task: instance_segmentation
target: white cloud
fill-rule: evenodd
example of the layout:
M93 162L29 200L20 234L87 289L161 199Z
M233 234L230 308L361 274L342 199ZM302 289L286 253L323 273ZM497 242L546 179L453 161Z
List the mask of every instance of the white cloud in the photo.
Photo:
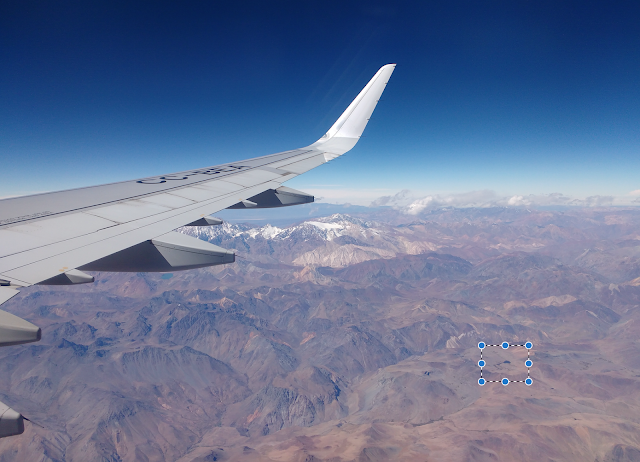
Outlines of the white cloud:
M584 201L584 205L592 207L609 206L613 205L614 200L615 200L614 196L603 196L598 195L592 196L587 197Z
M515 195L517 196L513 196L508 200L507 204L511 206L530 205L529 201L524 199L524 197L519 195Z
M489 190L481 190L457 194L445 195L431 195L414 200L405 207L399 207L406 213L416 215L423 211L445 206L458 207L485 207L494 205L498 205L499 200L494 192Z
M576 199L574 199L561 193L550 193L552 194L535 195L531 194L523 197L523 202L527 203L522 205L544 206L561 205L578 205L580 204L574 203Z
M306 187L302 189L306 192L315 196L317 202L337 204L343 204L347 203L355 205L368 205L375 200L384 194L389 194L393 190L384 188L377 189L373 189L331 188L322 188Z
M386 206L393 206L406 205L407 202L412 200L412 194L410 190L404 189L392 196L383 196L378 198L371 202L370 207Z
M413 202L406 207L404 211L409 214L416 215L426 209L430 208L434 208L441 205L433 196L427 196L427 197L417 200Z

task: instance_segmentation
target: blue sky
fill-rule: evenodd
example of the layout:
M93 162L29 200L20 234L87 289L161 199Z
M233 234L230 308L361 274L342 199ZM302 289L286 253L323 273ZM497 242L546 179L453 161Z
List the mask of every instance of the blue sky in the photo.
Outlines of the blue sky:
M379 196L391 196L407 188L414 197L458 197L471 191L493 191L497 197L540 197L557 192L570 197L615 196L618 204L640 198L640 10L637 2L537 1L348 2L266 1L255 2L17 1L0 2L0 197L130 179L243 159L307 145L321 136L381 65L391 62L399 64L360 143L343 158L310 172L287 184L337 203L367 204Z

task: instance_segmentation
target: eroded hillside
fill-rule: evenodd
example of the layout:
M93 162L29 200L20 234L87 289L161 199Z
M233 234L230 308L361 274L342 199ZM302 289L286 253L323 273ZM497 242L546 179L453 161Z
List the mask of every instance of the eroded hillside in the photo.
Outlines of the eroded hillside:
M45 428L28 425L24 436L0 440L0 461L201 461L224 460L271 461L427 461L540 460L615 461L639 460L640 446L640 211L619 209L580 209L558 212L497 208L437 210L410 221L336 215L285 228L225 224L210 228L186 228L182 231L238 252L236 264L173 274L96 274L96 284L78 287L31 287L2 307L43 327L43 340L37 344L0 349L0 398ZM478 341L534 342L532 384L478 385ZM524 350L488 350L485 378L526 377Z

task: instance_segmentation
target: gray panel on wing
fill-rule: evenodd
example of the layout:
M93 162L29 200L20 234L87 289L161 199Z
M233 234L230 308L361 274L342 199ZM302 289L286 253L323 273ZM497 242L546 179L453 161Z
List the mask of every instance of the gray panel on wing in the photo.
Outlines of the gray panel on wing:
M138 200L132 200L124 202L92 209L84 213L97 216L119 223L123 223L158 214L171 210L171 208Z
M22 415L5 404L0 401L0 438L22 434L24 431L24 419Z
M314 168L324 164L326 160L323 154L321 154L302 160L296 162L284 164L285 163L279 163L279 168L294 172L295 173L303 173Z
M34 342L41 339L41 329L33 324L10 313L0 310L0 346L8 346Z
M273 180L279 179L282 175L278 173L274 172L267 171L262 169L255 169L257 170L246 171L225 179L229 182L238 184L245 187L251 186Z
M60 217L49 218L37 221L22 223L0 229L0 257L6 256L30 249L87 234L116 225L116 222L104 218L82 213L76 213Z

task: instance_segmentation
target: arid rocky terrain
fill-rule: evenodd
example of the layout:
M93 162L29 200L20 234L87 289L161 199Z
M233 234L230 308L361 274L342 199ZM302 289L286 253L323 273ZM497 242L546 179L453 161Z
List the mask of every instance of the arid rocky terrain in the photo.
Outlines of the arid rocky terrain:
M236 264L171 274L97 274L95 284L73 287L31 286L2 307L43 327L42 342L0 349L0 398L44 428L27 423L24 435L0 440L0 462L29 461L296 461L582 461L614 462L640 461L640 210L579 208L550 211L519 208L449 208L408 216L389 210L356 216L334 215L285 227L228 224L209 228L186 228L181 231L236 251ZM479 342L533 342L530 387L522 383L478 385ZM525 348L486 349L484 376L490 380L526 378Z

